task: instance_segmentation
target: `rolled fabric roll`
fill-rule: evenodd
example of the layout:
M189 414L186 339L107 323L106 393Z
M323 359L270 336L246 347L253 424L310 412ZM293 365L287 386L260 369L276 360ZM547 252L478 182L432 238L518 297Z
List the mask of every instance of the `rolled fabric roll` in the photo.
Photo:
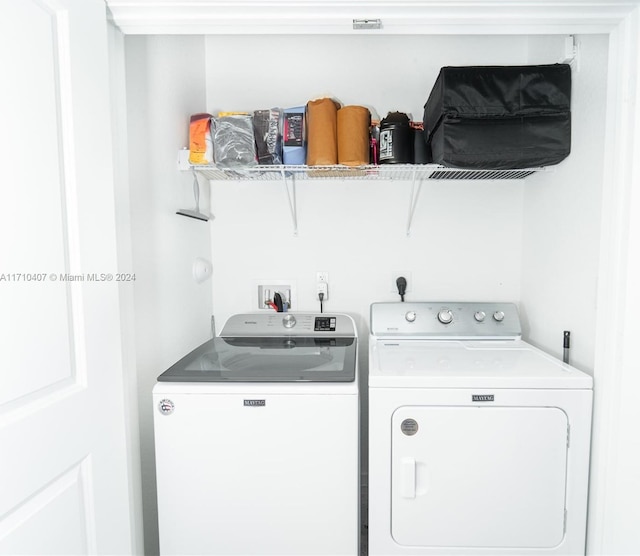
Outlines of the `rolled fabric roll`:
M337 113L339 106L337 102L330 98L324 98L307 102L306 108L307 130L307 165L311 166L322 165L333 165L337 164Z
M358 166L368 164L370 159L370 134L371 116L369 111L366 107L360 106L346 106L337 111L338 163L350 166Z

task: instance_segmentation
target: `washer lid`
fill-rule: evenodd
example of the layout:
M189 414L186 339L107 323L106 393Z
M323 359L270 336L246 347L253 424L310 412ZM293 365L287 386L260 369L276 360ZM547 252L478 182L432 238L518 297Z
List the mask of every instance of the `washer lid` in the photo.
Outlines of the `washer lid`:
M488 341L457 341L372 339L370 343L370 360L369 383L370 387L396 387L475 388L480 387L503 388L585 389L592 389L592 377L568 365L521 340Z
M172 366L158 377L158 381L200 382L353 382L355 378L356 349L357 343L355 338L308 337L216 337L204 343Z

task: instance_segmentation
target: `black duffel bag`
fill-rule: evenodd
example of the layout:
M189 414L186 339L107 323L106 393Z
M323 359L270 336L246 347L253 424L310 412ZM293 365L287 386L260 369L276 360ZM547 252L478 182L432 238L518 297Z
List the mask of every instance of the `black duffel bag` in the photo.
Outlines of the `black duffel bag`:
M571 146L571 67L567 64L552 65L448 67L442 68L424 108L424 135L431 152L433 162L449 167L477 169L505 169L528 168L557 164L569 155Z

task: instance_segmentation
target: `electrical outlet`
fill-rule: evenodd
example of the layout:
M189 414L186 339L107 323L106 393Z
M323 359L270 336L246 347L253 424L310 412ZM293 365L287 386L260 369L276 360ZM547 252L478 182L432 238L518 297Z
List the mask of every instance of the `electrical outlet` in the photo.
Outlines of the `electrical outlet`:
M412 275L411 271L404 271L393 271L389 274L389 278L390 292L393 293L398 294L398 290L396 282L397 278L402 277L406 278L407 284L405 293L412 293Z
M324 271L317 271L317 285L316 292L318 296L322 293L324 297L323 298L323 302L328 300L328 286L329 276L328 272Z
M317 293L318 295L322 293L324 295L323 300L323 302L328 300L328 284L325 282L318 282L317 285Z

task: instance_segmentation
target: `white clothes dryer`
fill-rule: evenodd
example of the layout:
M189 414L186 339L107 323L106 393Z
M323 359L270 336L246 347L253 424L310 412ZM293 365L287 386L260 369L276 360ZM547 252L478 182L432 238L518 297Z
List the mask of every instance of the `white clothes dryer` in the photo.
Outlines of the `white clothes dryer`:
M220 336L207 341L160 375L153 391L160 550L162 555L275 556L358 556L359 544L359 403L357 375L357 335L354 320L345 314L264 313L235 315L228 320Z
M592 377L522 341L516 305L501 303L422 302L418 303L376 303L371 306L371 329L369 363L369 556L422 555L534 555L585 554L585 547L592 397Z

